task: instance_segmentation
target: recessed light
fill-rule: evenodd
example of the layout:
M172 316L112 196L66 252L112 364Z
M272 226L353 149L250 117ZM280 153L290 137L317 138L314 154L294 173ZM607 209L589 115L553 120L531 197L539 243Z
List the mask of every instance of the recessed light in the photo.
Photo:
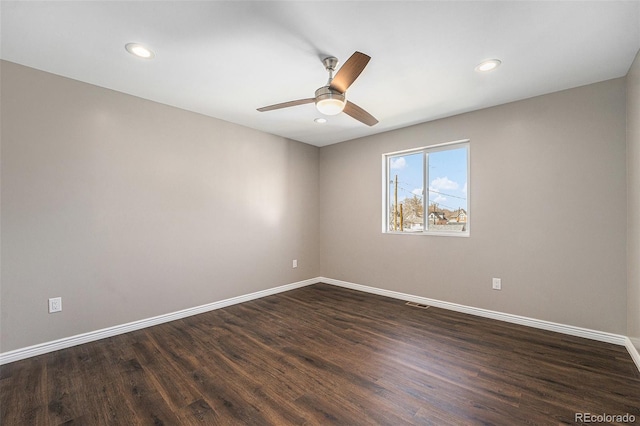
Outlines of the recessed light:
M323 118L317 118L313 120L315 121L314 122L318 123L319 124L323 124L327 122L327 120Z
M489 59L491 60L486 60L482 62L475 67L475 71L480 72L486 72L491 71L497 68L501 63L501 61L497 59Z
M155 53L148 48L138 43L129 43L124 46L128 52L138 57L146 59L151 59L155 57Z

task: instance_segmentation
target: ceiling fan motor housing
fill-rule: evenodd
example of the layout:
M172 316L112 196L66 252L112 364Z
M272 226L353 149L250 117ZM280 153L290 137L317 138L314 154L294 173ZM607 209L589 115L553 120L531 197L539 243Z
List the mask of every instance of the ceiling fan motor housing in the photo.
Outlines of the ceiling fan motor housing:
M323 86L315 91L315 101L317 109L322 113L326 115L336 115L343 111L346 103L345 98L345 94L332 89L328 86Z

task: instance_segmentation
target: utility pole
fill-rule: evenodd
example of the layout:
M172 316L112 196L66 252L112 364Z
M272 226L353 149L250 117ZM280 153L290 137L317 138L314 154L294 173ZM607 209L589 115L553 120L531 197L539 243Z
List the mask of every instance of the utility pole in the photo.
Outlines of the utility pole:
M401 204L399 205L400 209L400 231L402 231L404 230L403 219L403 204Z
M433 211L434 215L433 222L434 225L437 224L438 214L438 204L434 202L433 205L434 206Z

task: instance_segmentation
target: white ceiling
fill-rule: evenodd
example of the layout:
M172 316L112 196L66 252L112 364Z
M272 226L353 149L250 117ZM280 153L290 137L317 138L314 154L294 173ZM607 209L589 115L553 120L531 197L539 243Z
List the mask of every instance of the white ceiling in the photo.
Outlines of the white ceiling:
M86 1L82 2L34 1L1 1L1 58L6 60L319 146L321 146L478 109L626 75L640 44L640 1L491 1L451 2L421 1L290 1L286 2ZM260 113L258 107L313 96L314 90L325 84L328 76L320 59L331 54L344 62L356 49L373 57L364 71L348 92L348 98L375 116L381 122L370 128L343 114L331 118L322 126L312 120L320 115L312 104ZM130 41L146 44L156 52L156 59L146 61L129 55L123 46ZM480 60L499 57L504 63L495 72L480 75L473 70Z

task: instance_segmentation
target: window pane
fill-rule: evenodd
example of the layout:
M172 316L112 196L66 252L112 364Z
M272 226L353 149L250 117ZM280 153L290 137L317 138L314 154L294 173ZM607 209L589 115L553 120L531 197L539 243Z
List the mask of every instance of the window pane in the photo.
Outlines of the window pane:
M424 185L424 154L421 152L390 157L388 166L389 176L387 228L389 231L422 232L424 221L424 203L423 199Z
M466 232L468 218L467 189L468 175L467 161L468 151L466 147L436 151L428 153L428 177L429 185L428 230L434 232Z

